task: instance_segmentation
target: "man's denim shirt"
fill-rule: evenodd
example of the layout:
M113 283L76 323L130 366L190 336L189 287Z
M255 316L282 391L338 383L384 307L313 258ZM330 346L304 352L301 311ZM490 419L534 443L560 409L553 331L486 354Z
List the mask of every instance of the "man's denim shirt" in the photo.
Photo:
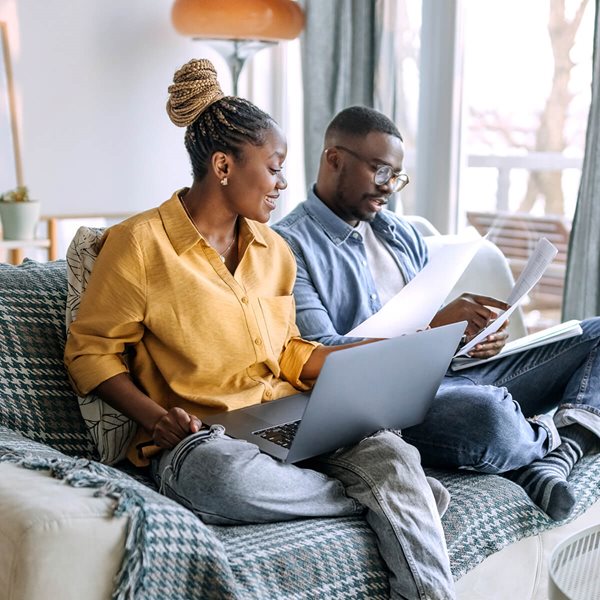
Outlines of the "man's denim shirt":
M297 312L297 323L303 338L310 340L316 340L327 345L335 345L361 340L344 335L380 309L381 303L369 268L362 236L351 226L334 214L311 190L306 201L299 205L273 227L289 244L297 260L297 276L294 290ZM374 233L388 244L406 283L410 280L423 268L427 261L427 248L420 234L409 224L403 221L391 212L382 210L371 223ZM389 277L400 277L400 272L394 272Z

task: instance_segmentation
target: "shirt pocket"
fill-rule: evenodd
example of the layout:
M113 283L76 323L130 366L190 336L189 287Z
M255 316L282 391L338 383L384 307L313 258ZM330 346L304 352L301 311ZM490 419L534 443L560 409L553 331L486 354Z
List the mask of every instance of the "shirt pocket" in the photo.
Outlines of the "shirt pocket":
M271 350L276 358L280 356L288 340L291 325L295 323L295 305L293 295L283 296L257 298L264 321L265 333L265 337L269 342Z

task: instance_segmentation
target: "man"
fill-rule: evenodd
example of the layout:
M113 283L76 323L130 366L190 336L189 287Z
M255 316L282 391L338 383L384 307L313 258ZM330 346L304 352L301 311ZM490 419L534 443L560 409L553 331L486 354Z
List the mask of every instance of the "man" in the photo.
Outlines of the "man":
M568 517L576 500L567 479L575 462L595 448L600 434L600 358L597 349L600 338L600 318L582 321L583 335L521 353L455 373L448 371L424 424L403 430L403 437L418 448L426 466L467 468L489 473L504 473L522 486L536 504L556 521ZM294 291L297 307L297 321L303 337L331 345L356 341L343 335L380 309L382 305L402 288L427 263L427 249L416 229L384 208L390 196L409 182L402 170L403 144L399 131L386 116L370 108L355 106L341 111L328 126L317 181L307 199L274 227L290 244L299 266ZM441 309L431 322L432 327L462 320L468 321L467 336L472 336L508 305L495 299L471 294L465 294ZM507 333L503 329L476 346L470 355L485 358L497 354L506 342ZM553 418L546 411L559 407Z

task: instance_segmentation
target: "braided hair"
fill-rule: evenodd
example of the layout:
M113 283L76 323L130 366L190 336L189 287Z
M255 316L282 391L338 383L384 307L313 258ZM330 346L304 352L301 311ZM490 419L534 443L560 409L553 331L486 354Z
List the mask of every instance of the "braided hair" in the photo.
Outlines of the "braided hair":
M272 118L249 101L239 97L224 96L217 80L215 68L208 59L192 59L175 72L173 83L168 89L167 113L174 124L181 127L186 127L185 143L191 162L193 175L196 180L202 180L208 171L210 160L213 154L218 151L233 155L236 160L242 159L242 146L249 143L255 146L263 146L267 133L275 123Z

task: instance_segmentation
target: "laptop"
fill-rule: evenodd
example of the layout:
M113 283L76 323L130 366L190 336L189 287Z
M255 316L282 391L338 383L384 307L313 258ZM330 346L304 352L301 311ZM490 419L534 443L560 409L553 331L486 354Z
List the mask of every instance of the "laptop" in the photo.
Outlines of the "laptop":
M465 330L467 322L453 324L334 352L327 356L319 376L311 392L297 394L272 401L210 416L203 420L208 424L220 424L225 427L227 435L256 444L264 452L286 463L294 463L355 443L381 429L400 429L416 425L423 421Z

